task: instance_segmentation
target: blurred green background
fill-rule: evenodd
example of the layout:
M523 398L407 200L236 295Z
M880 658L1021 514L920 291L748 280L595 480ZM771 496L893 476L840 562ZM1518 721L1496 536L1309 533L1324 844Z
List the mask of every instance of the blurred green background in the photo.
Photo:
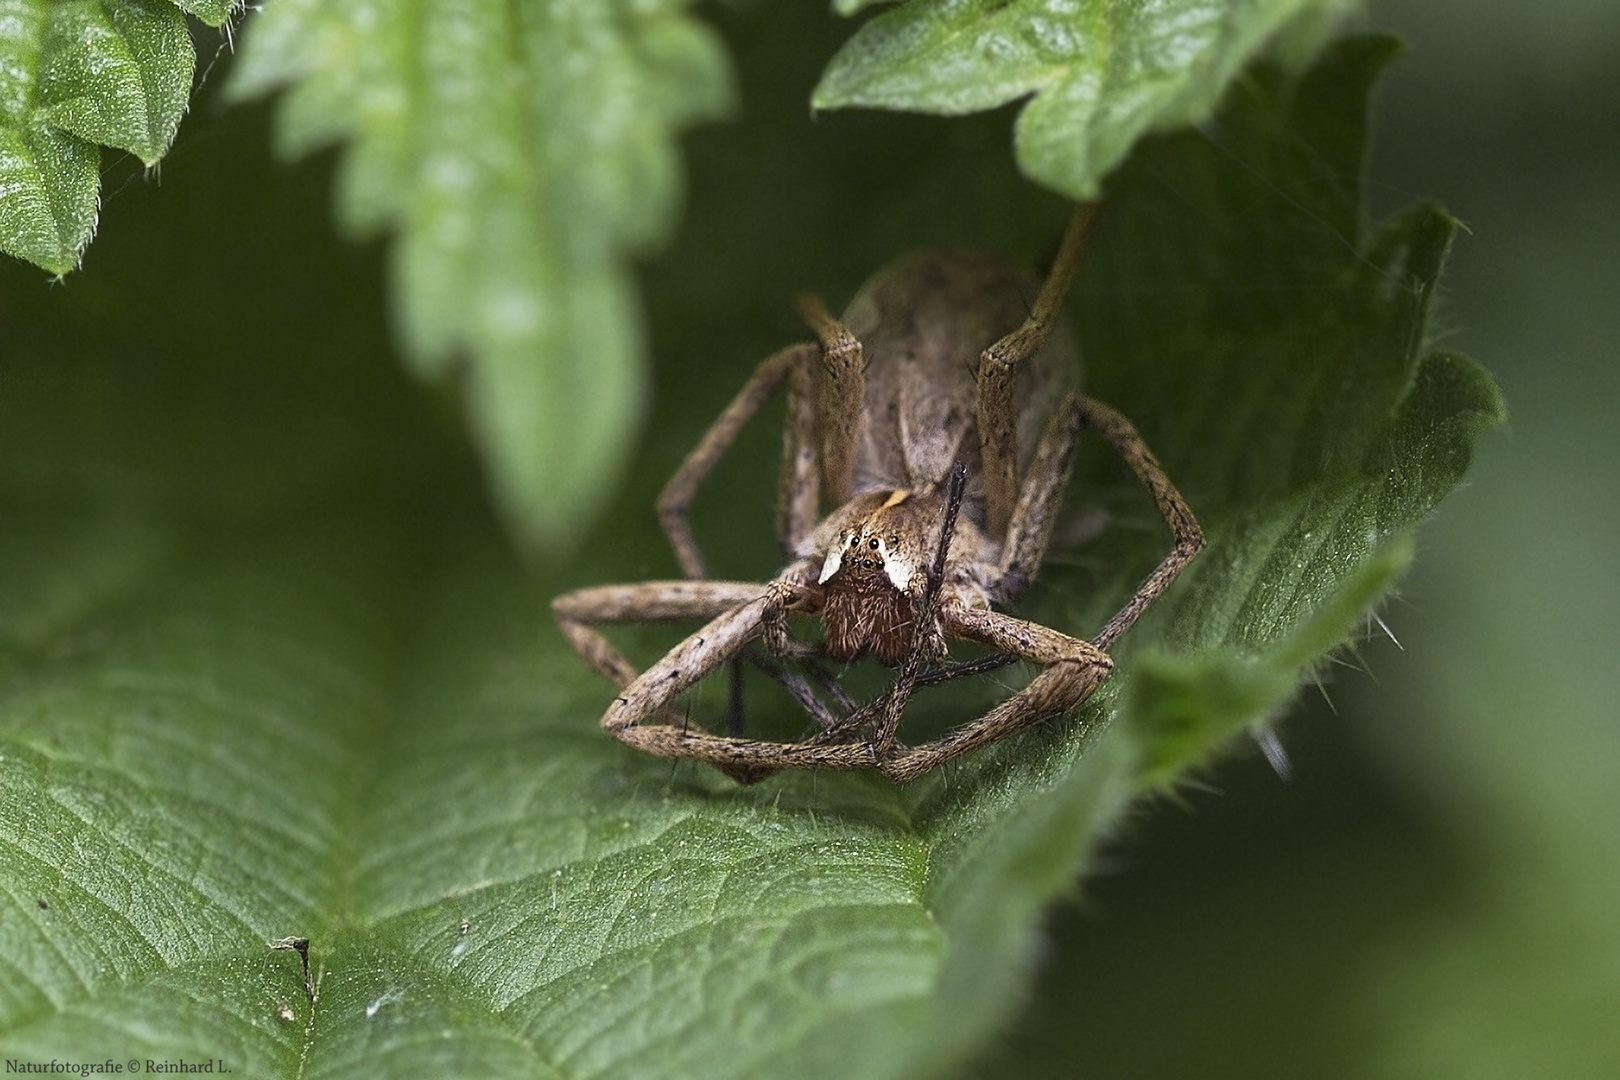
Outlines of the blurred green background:
M1476 0L1372 3L1371 25L1400 33L1412 45L1376 98L1372 169L1375 217L1422 197L1440 198L1469 228L1455 248L1438 327L1445 345L1476 357L1497 375L1509 403L1509 425L1484 439L1468 481L1422 531L1419 564L1383 614L1401 649L1375 628L1358 661L1330 672L1279 729L1294 770L1284 781L1253 750L1217 768L1180 804L1148 809L1116 840L1078 904L1054 915L1041 979L1025 1018L975 1071L989 1076L1206 1077L1620 1077L1620 662L1620 480L1620 364L1620 6L1609 0L1569 0L1538 6Z

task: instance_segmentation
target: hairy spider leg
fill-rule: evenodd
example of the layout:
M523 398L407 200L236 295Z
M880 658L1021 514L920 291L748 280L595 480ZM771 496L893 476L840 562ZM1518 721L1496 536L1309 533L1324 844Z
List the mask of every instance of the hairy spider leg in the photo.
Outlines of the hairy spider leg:
M1092 639L1100 648L1108 649L1174 581L1185 567L1205 546L1204 534L1190 508L1138 432L1128 419L1108 405L1089 397L1081 397L1081 409L1086 424L1097 429L1125 462L1155 502L1174 539L1174 547L1145 579L1116 615L1107 622Z
M759 364L748 381L685 458L660 493L656 505L659 519L683 572L691 579L706 578L706 564L691 527L689 509L697 489L734 442L742 427L785 382L788 387L788 414L785 432L776 531L786 554L790 555L817 522L820 475L815 427L815 394L809 375L824 346L803 342L778 351ZM727 727L732 735L742 736L745 726L741 693L741 669L732 675ZM807 690L802 683L790 686L786 670L780 667L768 672L803 704ZM859 343L855 343L854 370L859 374Z
M552 599L553 616L570 646L595 670L623 689L635 682L641 672L592 624L635 623L691 619L711 619L759 597L762 587L757 583L711 581L672 581L595 587L575 590ZM671 712L664 712L665 720L681 724L685 719Z
M1092 644L1037 624L987 609L974 609L947 603L942 610L946 631L950 636L981 642L1045 667L1028 686L981 717L934 741L914 747L897 746L877 764L880 772L897 783L907 783L943 763L1084 703L1114 668L1109 656Z
M1019 505L1028 523L1010 537L1002 568L1017 577L1020 565L1038 567L1063 486L1054 477L1066 477L1079 422L1096 428L1112 445L1154 499L1176 543L1114 617L1088 642L999 612L947 604L940 613L945 630L950 636L975 640L1043 665L1045 669L1024 689L982 717L933 742L913 748L899 748L878 765L887 777L903 784L946 761L1084 703L1113 669L1113 661L1105 652L1169 586L1204 545L1204 537L1195 517L1138 432L1122 414L1091 397L1077 396L1065 402L1051 420Z
M743 426L785 381L803 382L795 373L805 370L819 356L819 346L806 342L784 348L760 363L751 377L684 460L662 490L656 503L659 520L683 571L691 579L706 578L706 565L690 525L689 507L697 488L732 444ZM802 510L791 514L779 511L779 535L789 552L799 541L800 533L788 530L789 519L797 520ZM790 400L790 432L795 412L803 412L803 407ZM801 389L790 390L790 399L804 396ZM814 514L815 489L812 485L810 514Z
M814 408L822 487L831 506L841 506L854 496L854 474L861 423L865 407L864 347L846 326L830 314L819 296L806 292L798 297L796 308L822 344L814 392Z
M1063 304L1100 215L1101 203L1080 203L1072 214L1061 239L1056 257L1023 324L982 351L976 375L976 415L987 504L986 525L991 536L1006 536L1022 484L1019 477L1016 392L1018 369L1045 345L1061 313Z

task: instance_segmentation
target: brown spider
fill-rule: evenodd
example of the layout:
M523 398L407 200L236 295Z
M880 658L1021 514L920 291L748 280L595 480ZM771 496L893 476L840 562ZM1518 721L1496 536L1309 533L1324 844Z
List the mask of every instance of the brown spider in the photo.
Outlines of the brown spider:
M1061 317L1062 304L1098 215L1096 204L1076 207L1045 282L997 257L973 250L924 253L896 262L863 287L839 321L812 295L797 305L819 342L792 345L765 360L672 477L657 502L663 527L689 580L587 588L556 597L552 609L565 636L583 659L622 688L600 721L616 739L660 757L707 761L745 783L782 769L877 769L895 782L907 782L947 760L1080 705L1114 667L1106 650L1173 581L1204 544L1198 522L1135 429L1119 412L1076 391L1079 358ZM1174 538L1174 547L1091 642L994 610L1017 596L1038 572L1065 489L1077 436L1092 426L1114 447L1156 502ZM880 700L840 718L812 707L797 676L774 672L816 716L822 731L798 743L715 735L677 713L671 702L760 638L776 657L822 656L844 662L869 652L899 672ZM686 515L691 497L749 417L784 383L789 393L777 530L792 561L771 582L709 581ZM902 711L914 688L940 679L947 638L968 640L1042 666L1030 684L988 712L932 742L910 747L895 739ZM591 625L675 619L710 620L643 674ZM820 616L825 641L811 647L789 638L789 612ZM834 509L816 523L823 495Z

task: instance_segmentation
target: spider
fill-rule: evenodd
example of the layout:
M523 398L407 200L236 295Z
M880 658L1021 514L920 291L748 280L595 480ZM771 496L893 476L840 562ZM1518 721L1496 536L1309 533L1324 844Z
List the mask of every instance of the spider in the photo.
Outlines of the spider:
M863 286L840 321L809 293L796 306L818 340L792 345L766 358L665 486L657 504L660 521L688 580L584 588L557 597L551 606L560 628L579 656L622 688L600 721L620 742L663 758L704 760L746 784L782 769L875 769L895 782L906 783L942 763L1084 703L1114 668L1107 651L1204 546L1203 534L1192 512L1130 422L1118 411L1077 391L1079 361L1060 309L1098 217L1098 204L1082 204L1070 217L1046 280L978 250L930 252L899 260ZM1114 448L1154 500L1173 537L1174 545L1119 611L1088 641L996 610L1020 595L1040 567L1065 490L1076 439L1089 426ZM791 562L765 583L709 580L687 516L691 498L746 421L784 384L788 407L776 527ZM816 707L802 679L769 660L759 661L815 715L821 731L795 744L712 733L679 713L671 703L691 686L741 655L756 638L778 659L850 661L868 653L898 673L879 700L841 716ZM936 740L913 746L897 741L901 712L914 689L972 669L944 667L948 638L974 642L1041 667L1033 681L1005 701ZM642 673L593 625L684 619L708 621ZM788 633L790 612L819 617L824 633L819 645L797 641ZM832 509L818 522L823 498Z

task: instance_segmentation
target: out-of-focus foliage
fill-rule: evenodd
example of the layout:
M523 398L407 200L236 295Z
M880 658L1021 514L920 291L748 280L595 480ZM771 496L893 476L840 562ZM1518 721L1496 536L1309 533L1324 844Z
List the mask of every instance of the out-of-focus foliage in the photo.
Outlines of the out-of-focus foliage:
M0 252L23 258L60 276L76 266L94 232L99 201L101 146L130 152L150 167L168 150L189 100L195 59L184 16L188 13L218 27L236 4L230 0L5 0L0 5Z

